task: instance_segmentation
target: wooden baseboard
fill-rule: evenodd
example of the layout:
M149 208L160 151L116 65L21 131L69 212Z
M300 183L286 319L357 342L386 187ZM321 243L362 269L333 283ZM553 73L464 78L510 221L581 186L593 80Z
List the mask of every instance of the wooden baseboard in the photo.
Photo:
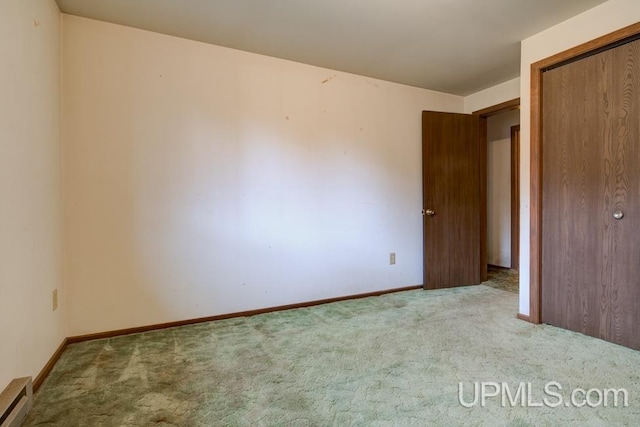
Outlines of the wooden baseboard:
M376 296L411 290L422 289L422 285L412 286L372 292L339 297L285 305L253 310L204 317L171 322L150 325L104 332L75 336L67 338L67 343L72 344L91 340L109 338L125 335L194 324L227 319L241 317L247 317L262 314L286 310L313 306L330 303Z
M244 317L273 312L291 309L309 307L323 304L370 297L411 290L423 289L423 285L411 286L380 291L352 295L306 302L232 313L185 320L111 331L76 336L65 338L45 366L37 376L33 383L33 388L34 392L38 390L57 362L68 345L81 342L97 339L109 338L119 336L168 328L239 317Z
M33 391L36 392L40 387L55 365L66 348L69 343L68 339L66 337L59 346L55 352L41 371L37 376L33 382Z
M525 315L520 313L518 313L516 317L521 320L531 323L530 317L529 315Z

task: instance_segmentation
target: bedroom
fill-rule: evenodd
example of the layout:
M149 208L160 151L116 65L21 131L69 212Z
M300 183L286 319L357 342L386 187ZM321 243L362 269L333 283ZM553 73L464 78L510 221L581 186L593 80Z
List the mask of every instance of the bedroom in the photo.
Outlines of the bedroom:
M516 98L521 98L521 230L520 298L512 314L529 315L529 166L530 64L639 21L640 7L633 1L611 0L521 41L519 73L499 83L465 95L439 92L274 58L61 13L54 1L4 1L2 5L3 94L0 109L2 140L1 286L0 294L3 352L0 379L2 388L14 377L38 377L65 338L417 285L423 281L419 111L433 110L468 113ZM52 311L52 293L56 290L58 307ZM396 253L396 265L389 265L389 253Z

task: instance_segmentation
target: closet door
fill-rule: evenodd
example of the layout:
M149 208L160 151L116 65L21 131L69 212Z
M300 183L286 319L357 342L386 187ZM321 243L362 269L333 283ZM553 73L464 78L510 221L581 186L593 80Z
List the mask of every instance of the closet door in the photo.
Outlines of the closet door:
M640 348L640 303L640 151L638 147L640 131L640 85L637 70L640 65L640 41L635 41L547 71L543 75L543 111L542 286L542 321L635 348Z
M611 50L613 69L611 76L613 90L611 94L612 135L611 154L613 159L611 177L613 188L611 194L611 211L621 213L625 216L618 220L611 217L612 227L610 234L610 249L614 267L609 296L610 333L609 340L635 349L640 349L640 40L636 41Z

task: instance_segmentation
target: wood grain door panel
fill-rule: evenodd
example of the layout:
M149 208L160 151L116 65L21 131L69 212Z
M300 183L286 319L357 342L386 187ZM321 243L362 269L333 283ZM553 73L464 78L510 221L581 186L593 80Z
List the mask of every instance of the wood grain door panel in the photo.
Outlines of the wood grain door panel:
M637 327L640 321L640 174L640 150L639 145L640 125L640 83L638 75L640 41L636 41L545 71L543 75L542 192L542 306L541 314L543 322L583 333L635 348L640 348L640 334ZM626 214L622 220L613 219L613 212L619 210Z
M619 220L612 219L610 250L614 265L609 296L610 300L610 341L640 350L640 72L640 39L611 50L613 69L611 79L614 90L610 91L612 109L611 130L612 135L611 150L612 166L611 179L612 183L610 216L614 210L624 212L624 217Z
M586 71L599 69L600 59L596 56L543 73L543 114L545 118L543 133L543 175L542 306L542 320L546 323L602 338L606 337L606 307L599 307L598 303L610 280L611 269L598 261L606 256L605 231L608 226L604 206L606 180L604 176L605 154L603 136L605 132L605 121L596 121L589 126L590 117L606 114L604 105L597 92L589 89L601 85L599 73Z
M480 241L480 167L479 116L425 111L422 118L423 122L423 208L432 210L436 213L432 216L424 215L424 283L426 289L434 289L479 284L481 277Z

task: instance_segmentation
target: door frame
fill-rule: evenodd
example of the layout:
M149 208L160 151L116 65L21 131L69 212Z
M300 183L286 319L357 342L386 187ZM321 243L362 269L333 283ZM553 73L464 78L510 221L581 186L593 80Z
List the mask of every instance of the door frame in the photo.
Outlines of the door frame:
M531 122L530 135L531 157L530 218L530 304L528 320L525 315L517 317L536 324L541 323L541 307L542 239L543 234L542 213L542 196L543 192L542 183L542 127L543 123L542 104L543 75L544 71L616 46L628 40L640 36L640 22L639 22L577 46L531 64Z
M511 126L511 151L510 155L511 159L511 269L515 270L519 270L519 266L520 214L520 125Z
M487 130L488 118L495 115L506 112L519 109L520 107L520 98L516 98L511 100L479 110L471 113L480 117L480 181L481 185L480 204L480 243L481 281L485 281L488 279L487 262L488 258L487 253L487 148L488 140Z

